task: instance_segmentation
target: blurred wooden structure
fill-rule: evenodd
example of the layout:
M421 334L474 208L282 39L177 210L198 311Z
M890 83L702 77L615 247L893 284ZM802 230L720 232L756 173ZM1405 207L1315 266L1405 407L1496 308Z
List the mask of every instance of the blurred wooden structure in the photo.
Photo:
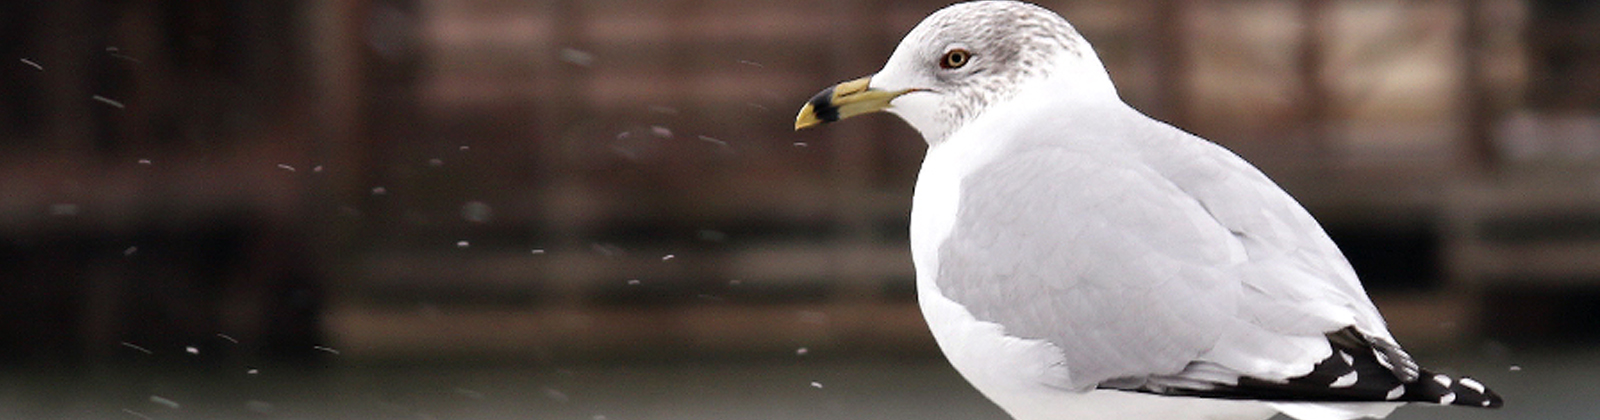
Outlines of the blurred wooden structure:
M0 6L0 191L0 361L74 364L86 361L302 360L315 355L310 346L326 341L319 326L328 284L321 265L328 248L316 245L322 233L307 229L314 187L306 161L317 145L299 107L306 103L297 8L293 3L24 1Z
M332 345L352 356L620 351L785 350L801 347L928 349L913 297L905 228L912 185L924 146L912 131L887 116L797 134L788 128L799 103L824 85L876 71L907 29L944 2L667 0L655 1L374 0L359 2L134 2L105 11L88 2L23 2L6 5L5 59L4 148L0 227L19 255L54 261L6 285L17 291L78 265L100 274L73 274L87 294L58 290L38 293L73 296L23 316L71 313L84 320L7 333L21 341L55 325L72 331L62 345L97 349L178 326L113 327L127 304L123 271L154 246L130 232L169 227L171 241L195 244L180 261L209 262L207 232L233 225L234 254L257 256L167 287L214 292L170 295L158 308L205 307L182 334L166 338L170 347L214 333L248 330L267 337L276 301L307 312L288 346ZM1600 143L1582 131L1597 113L1591 71L1596 62L1593 8L1564 13L1557 2L1501 0L1363 1L1169 1L1043 2L1072 20L1095 45L1128 102L1237 151L1281 182L1330 227L1386 309L1417 316L1394 317L1401 334L1439 342L1476 333L1480 279L1497 269L1474 251L1507 256L1474 229L1506 211L1539 210L1516 197L1554 182L1584 190L1592 166L1561 165L1564 177L1516 177ZM1575 284L1598 280L1577 262L1545 268L1572 271ZM71 243L92 243L76 255L55 252ZM148 273L188 270L177 261Z

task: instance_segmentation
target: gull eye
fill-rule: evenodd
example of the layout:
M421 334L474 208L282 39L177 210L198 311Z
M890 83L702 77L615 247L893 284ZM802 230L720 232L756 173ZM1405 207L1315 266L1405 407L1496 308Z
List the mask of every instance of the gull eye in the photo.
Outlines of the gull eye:
M946 69L954 69L961 68L969 62L972 54L968 50L958 48L947 51L940 61L940 67Z

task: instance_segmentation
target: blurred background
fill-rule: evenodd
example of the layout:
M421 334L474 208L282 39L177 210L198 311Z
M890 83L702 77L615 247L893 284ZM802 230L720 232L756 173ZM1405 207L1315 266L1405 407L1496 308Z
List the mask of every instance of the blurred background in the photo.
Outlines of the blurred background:
M911 189L925 145L913 130L887 115L793 133L794 111L823 86L877 71L904 33L945 1L590 0L13 0L0 5L0 418L809 419L1005 418L946 366L921 321L906 241ZM1409 409L1392 418L1596 418L1600 406L1600 230L1600 3L1575 0L1041 1L1070 20L1094 44L1125 99L1137 108L1235 150L1277 180L1319 218L1350 258L1403 344L1440 371L1473 374L1508 397L1505 411Z

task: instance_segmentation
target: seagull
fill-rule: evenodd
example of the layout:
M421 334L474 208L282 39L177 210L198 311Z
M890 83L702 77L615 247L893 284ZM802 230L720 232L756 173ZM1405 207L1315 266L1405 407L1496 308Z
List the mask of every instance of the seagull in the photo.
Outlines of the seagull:
M796 130L878 111L895 114L920 133L929 146L915 186L910 227L919 305L939 346L957 371L988 398L1017 420L1163 419L1264 419L1280 413L1302 420L1335 420L1385 416L1406 402L1496 408L1503 400L1479 382L1424 370L1395 340L1346 259L1311 214L1259 170L1225 148L1140 113L1123 102L1090 44L1063 18L1047 9L1017 1L979 1L953 5L935 12L910 31L878 73L823 89L803 106L795 122Z

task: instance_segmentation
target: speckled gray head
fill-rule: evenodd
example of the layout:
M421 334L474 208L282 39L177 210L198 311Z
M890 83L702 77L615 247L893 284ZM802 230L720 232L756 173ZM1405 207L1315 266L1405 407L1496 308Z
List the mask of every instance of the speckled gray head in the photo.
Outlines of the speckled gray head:
M1090 46L1064 18L1042 7L1015 1L980 1L951 5L932 14L911 30L877 74L827 88L806 103L796 121L797 129L877 111L887 111L897 115L917 129L930 144L936 144L993 105L1009 99L1038 82L1063 77L1072 79L1066 85L1052 84L1050 88L1068 88L1060 94L1115 98L1114 88Z

